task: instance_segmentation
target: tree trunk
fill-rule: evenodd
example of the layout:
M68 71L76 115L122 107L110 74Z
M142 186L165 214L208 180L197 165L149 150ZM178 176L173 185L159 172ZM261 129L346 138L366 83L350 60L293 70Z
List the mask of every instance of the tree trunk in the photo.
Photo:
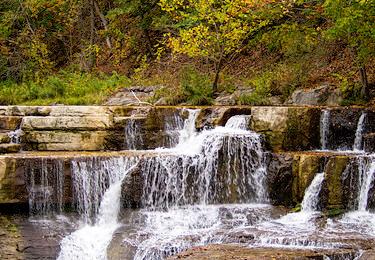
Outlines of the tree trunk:
M221 71L223 59L221 58L220 58L219 62L216 68L215 75L215 77L212 88L213 94L214 98L215 97L217 93L218 87L219 76Z
M99 17L106 32L108 32L108 23L105 17L101 11L100 10L98 3L94 0L95 9ZM111 50L112 48L112 46L110 38L107 35L106 37L106 43L109 49Z
M361 82L362 86L361 91L361 97L366 100L368 100L369 96L368 84L368 80L366 71L366 67L364 66L363 66L359 68Z
M88 59L89 59L88 64L88 68L90 72L93 68L95 64L96 56L95 58L95 53L92 49L93 45L94 45L95 29L95 2L94 0L90 0L89 2L90 8L90 40L89 38L90 46L90 51Z

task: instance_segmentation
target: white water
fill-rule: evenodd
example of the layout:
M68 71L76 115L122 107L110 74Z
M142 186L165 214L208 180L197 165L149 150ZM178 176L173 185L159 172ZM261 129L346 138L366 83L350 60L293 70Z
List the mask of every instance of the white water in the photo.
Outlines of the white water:
M15 144L20 144L21 142L21 138L24 134L24 132L20 129L16 129L16 130L9 132L8 135L10 139L10 143Z
M64 176L64 168L63 161L57 160L40 159L26 163L26 168L29 174L28 173L27 187L29 195L29 208L31 215L48 215L52 213L58 213L62 212L63 202ZM35 167L35 163L39 164ZM39 171L34 169L40 169Z
M366 162L362 157L360 160L359 166L360 180L360 190L358 198L358 210L361 211L366 211L367 209L369 192L371 188L374 184L375 174L375 156L374 156Z
M321 149L324 150L328 150L328 143L329 127L330 111L328 110L323 110L323 113L321 114L320 125L320 137Z
M355 140L353 146L353 151L361 151L362 149L362 143L364 127L365 124L364 124L366 116L366 113L364 112L363 111L358 121L355 137Z
M131 117L127 122L125 126L124 133L125 131L125 139L126 149L131 150L141 149L143 144L143 138L141 134L142 132L138 123L137 119L133 117Z
M200 110L187 110L189 114L182 127L177 124L179 140L175 147L170 149L156 149L157 156L143 159L140 165L145 182L142 203L146 208L140 212L140 219L145 218L145 223L137 222L140 227L135 239L127 237L122 243L128 243L137 248L134 260L162 259L190 247L214 243L239 243L243 236L255 234L255 239L248 246L307 248L339 248L347 246L340 239L350 226L356 226L352 233L368 233L375 229L373 214L367 212L348 215L337 223L328 223L325 227L321 228L321 214L316 211L319 200L319 194L324 177L323 173L317 174L305 193L301 212L289 214L275 220L265 210L269 205L251 204L268 202L265 179L266 173L263 151L259 134L246 130L248 123L244 123L244 116L237 116L228 120L226 126L197 132L194 124ZM61 244L62 250L58 259L106 259L106 250L115 231L121 226L117 221L119 206L121 182L125 177L115 169L127 169L137 161L121 162L125 158L119 158L106 161L93 159L73 162L74 193L78 211L82 214L83 227L64 239ZM364 177L361 187L368 192L372 184ZM227 163L219 169L222 161ZM242 203L228 205L223 203Z
M301 206L301 210L305 212L317 211L318 207L319 199L319 195L321 190L322 184L324 180L324 173L318 173L314 178L313 180L307 189L306 189L304 197Z
M245 115L237 115L228 119L228 120L225 125L226 128L230 128L246 130L249 129L249 125L251 118L251 116Z
M260 236L256 240L255 244L251 246L272 247L280 247L305 248L328 247L332 247L332 245L328 245L314 241L310 239L311 235L316 231L315 220L321 214L317 211L319 200L319 196L324 178L324 173L317 173L308 188L306 188L303 200L301 206L301 211L296 213L290 213L278 219L269 222L261 223L258 228L261 232Z
M163 147L173 147L177 144L178 144L180 136L180 133L184 127L184 121L181 116L180 114L185 112L184 108L183 110L178 110L174 113L166 118L164 124L164 131L166 135L164 140Z
M114 232L120 225L117 219L120 208L120 204L121 186L122 182L127 175L135 166L135 159L119 158L111 158L100 162L100 166L96 165L96 169L102 169L99 174L106 172L108 177L109 185L107 189L103 187L98 187L93 183L90 182L91 178L87 171L87 162L75 162L76 165L74 174L81 177L81 180L87 179L79 183L87 186L85 186L80 189L74 191L80 193L77 200L78 206L82 213L84 223L82 227L63 239L60 244L61 250L58 259L63 260L79 259L84 260L98 259L102 260L107 259L106 250L112 238ZM101 192L96 189L91 195L90 192L92 187L102 189L101 191L105 190L103 195L100 200L100 204L97 217L95 213L98 201L96 197L93 202L91 199L95 192Z
M183 127L181 131L179 131L179 134L178 145L185 143L190 139L194 137L195 137L196 133L195 122L199 114L200 110L196 109L195 110L191 109L186 109L186 110L188 113L188 117L184 122Z
M172 149L158 149L159 152L168 152L164 155L150 159L141 167L145 177L143 204L147 209L142 212L146 218L145 226L139 234L149 234L149 238L139 242L134 259L162 259L192 246L225 241L224 235L219 235L220 231L228 226L237 227L249 225L248 213L269 206L257 204L247 204L251 202L259 203L268 202L265 180L266 174L263 151L259 134L247 130L246 116L236 116L230 119L225 127L218 127L197 133L195 127L195 121L199 110L188 110L189 114L180 133L179 143ZM253 218L269 219L269 215L261 214ZM225 161L227 165L219 170L219 161ZM223 205L223 203L245 203L240 205ZM233 215L231 220L225 220L228 213ZM222 214L224 210L228 210L227 214Z

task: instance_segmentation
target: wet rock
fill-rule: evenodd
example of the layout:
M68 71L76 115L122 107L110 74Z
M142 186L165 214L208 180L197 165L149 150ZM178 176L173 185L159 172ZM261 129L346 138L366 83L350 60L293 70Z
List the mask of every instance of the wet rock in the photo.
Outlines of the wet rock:
M139 165L143 163L141 161L127 176L124 180L121 186L121 197L120 202L122 207L125 208L140 208L141 206L141 201L143 193L143 188L144 178L141 171L141 166Z
M292 169L293 163L293 156L286 154L268 154L267 159L267 185L271 204L278 205L293 206L292 186L293 188L293 173Z
M328 106L340 105L343 99L339 90L332 87L328 85L323 85L316 88L310 89L299 89L293 92L290 99L286 102L287 104L302 105L310 105L314 106L321 105L330 105Z
M293 160L293 187L292 192L293 196L293 200L296 204L302 202L305 191L312 181L316 174L322 171L322 164L325 158L320 155L310 154L295 154Z
M337 209L343 207L343 195L344 197L342 182L342 176L348 164L349 160L348 156L335 156L337 157L330 158L327 163L325 167L326 184L328 189L327 204L328 209L333 208Z
M235 245L224 245L211 245L198 247L194 247L167 259L172 259L207 260L212 259L221 260L234 259L243 260L245 259L250 260L267 259L271 260L280 259L297 259L301 260L306 259L324 259L328 257L336 259L342 258L349 259L354 258L356 254L355 250L346 249L328 250L314 250L292 249L264 248L252 248Z
M266 144L267 148L273 151L292 151L316 149L319 145L319 128L315 127L319 125L320 115L320 110L315 108L295 107L251 107L251 113L252 117L251 122L251 129L265 135Z
M368 133L370 134L365 134L363 138L364 139L363 141L364 145L363 146L365 151L371 153L375 153L375 133Z
M26 150L37 150L41 151L45 150L50 151L73 151L80 150L93 151L102 150L106 148L106 139L109 134L107 131L79 131L75 132L67 131L28 131L23 137L25 143L24 148Z
M0 154L9 153L15 153L19 152L21 147L20 144L14 144L12 143L8 144L0 143Z
M10 141L10 137L8 135L9 132L5 132L1 133L0 131L0 144L3 143L9 143Z
M329 132L328 139L329 149L338 150L351 150L354 143L355 136L359 119L362 113L362 109L356 108L344 108L342 109L334 109L330 110L329 127Z
M0 259L13 259L17 260L26 259L23 251L18 249L23 246L23 239L21 236L17 226L11 216L0 215Z
M16 160L8 158L0 158L0 204L5 204L25 202L27 201L27 193L25 185L23 173L17 170Z
M20 125L21 123L22 117L18 116L0 116L0 129L7 130L13 130L17 129Z

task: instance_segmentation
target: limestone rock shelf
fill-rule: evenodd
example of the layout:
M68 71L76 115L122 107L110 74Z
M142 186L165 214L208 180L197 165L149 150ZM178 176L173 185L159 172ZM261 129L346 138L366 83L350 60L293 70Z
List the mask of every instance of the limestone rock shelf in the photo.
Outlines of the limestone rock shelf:
M330 129L328 138L334 148L351 148L342 146L347 145L351 146L354 140L358 120L364 111L367 115L366 119L367 125L364 135L364 144L368 151L373 150L373 134L375 130L375 108L346 107L302 107L294 106L286 107L215 106L207 107L173 107L163 106L153 107L97 106L0 106L0 131L11 131L20 128L24 134L21 139L22 150L35 151L86 151L119 150L127 149L126 140L130 137L125 135L124 128L129 122L134 121L139 127L139 137L144 141L139 149L151 149L165 145L165 123L170 121L175 116L186 117L185 109L201 109L195 125L199 129L223 124L233 115L243 114L252 115L250 125L251 129L264 135L266 148L273 151L301 151L312 150L320 148L320 135L319 126L322 109L330 109Z
M355 258L356 254L355 250L351 249L331 250L326 249L318 250L289 249L267 248L251 248L237 245L214 245L205 246L192 248L167 259L172 260L172 259L201 260L207 260L211 259L220 260L225 260L230 259L237 260L241 260L245 259L250 260L256 260L260 259L265 260L298 259L300 260L315 259L324 259L328 258L339 259L351 259Z
M365 154L330 152L317 152L290 152L268 153L267 158L268 175L267 180L271 203L277 205L294 206L302 201L305 190L317 173L324 171L326 175L326 180L323 187L321 209L350 209L356 191L349 185L354 185L358 174L358 157L368 158ZM133 157L144 158L158 156L173 156L172 154L149 151L108 151L104 152L24 152L13 154L0 155L0 204L28 203L28 177L32 168L34 172L41 172L46 165L51 165L57 162L63 162L65 179L64 190L64 203L70 203L72 198L71 183L72 172L71 165L72 160L86 160L92 158L99 160L116 157ZM140 191L142 191L142 172L134 171L130 180L126 183L127 187L123 190L126 201L133 202L125 206L139 206ZM346 181L345 176L352 176L351 182ZM370 194L370 198L374 198L374 194ZM374 201L369 203L374 206Z

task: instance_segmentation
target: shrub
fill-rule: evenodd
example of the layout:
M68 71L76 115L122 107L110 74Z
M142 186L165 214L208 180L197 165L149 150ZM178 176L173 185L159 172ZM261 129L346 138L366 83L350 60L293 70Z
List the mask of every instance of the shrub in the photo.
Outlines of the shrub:
M188 67L182 70L181 77L181 86L186 102L192 105L209 105L213 103L213 99L212 97L213 93L212 89L212 85L208 76L201 74L191 67Z

